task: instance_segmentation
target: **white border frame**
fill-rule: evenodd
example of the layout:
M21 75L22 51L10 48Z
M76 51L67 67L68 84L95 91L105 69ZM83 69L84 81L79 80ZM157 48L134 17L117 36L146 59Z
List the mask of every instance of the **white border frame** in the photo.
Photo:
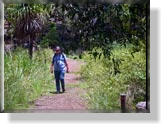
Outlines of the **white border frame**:
M158 121L159 119L159 115L158 111L159 107L158 100L159 102L159 90L158 92L159 76L158 72L159 64L159 60L158 62L159 56L159 50L158 46L159 32L158 24L159 14L158 10L152 10L151 8L150 13L150 40L151 38L150 45L150 78L150 113L34 113L25 113L27 114L21 113L15 113L9 114L9 120L12 121L32 121L34 122L35 120L42 121L59 120L59 121L63 120L74 121L72 120L78 121L89 120L104 121L108 120L115 121L125 121L123 122L130 121L135 122L140 120L147 121ZM0 31L1 37L1 42L0 46L1 52L0 50L1 56L1 106L1 110L4 110L4 28L3 30L4 21L5 20L1 19L1 27ZM1 2L0 7L1 16L3 19L4 8L4 4L2 3Z

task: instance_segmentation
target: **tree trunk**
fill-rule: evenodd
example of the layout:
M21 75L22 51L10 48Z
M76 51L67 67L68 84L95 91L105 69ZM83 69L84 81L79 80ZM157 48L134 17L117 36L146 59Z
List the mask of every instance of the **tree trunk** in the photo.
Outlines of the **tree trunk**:
M31 36L29 36L29 56L31 60L33 56L33 41Z

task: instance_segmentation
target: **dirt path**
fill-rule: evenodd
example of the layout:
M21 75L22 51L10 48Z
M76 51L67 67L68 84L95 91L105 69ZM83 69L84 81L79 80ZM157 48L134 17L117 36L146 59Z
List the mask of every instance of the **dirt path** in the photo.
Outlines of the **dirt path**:
M39 99L35 101L35 105L34 109L37 110L85 110L87 109L86 104L86 102L83 97L85 93L84 89L83 89L79 87L79 83L81 82L80 77L80 75L76 73L79 72L80 68L83 63L72 59L68 59L69 69L70 69L70 73L66 73L65 77L66 91L65 93L59 94L51 94L44 96L40 97Z

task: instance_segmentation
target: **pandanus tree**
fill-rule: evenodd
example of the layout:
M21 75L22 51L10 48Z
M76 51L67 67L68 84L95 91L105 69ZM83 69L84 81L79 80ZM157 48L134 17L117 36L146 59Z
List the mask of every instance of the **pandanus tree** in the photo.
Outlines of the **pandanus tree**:
M31 5L25 4L23 5L22 6L22 14L17 18L17 22L15 28L15 36L20 39L27 38L28 36L29 42L29 55L31 59L33 55L33 47L34 41L36 37L37 34L42 30L43 20L39 14L40 14L40 10L38 13L38 8L37 10L36 5Z
M29 47L28 45L29 51L29 55L32 60L33 52L33 47L34 41L39 33L40 33L45 22L47 17L49 17L50 10L52 7L52 5L33 4L23 4L21 5L11 5L7 7L8 12L9 20L13 25L15 37L19 39L28 39L29 41Z

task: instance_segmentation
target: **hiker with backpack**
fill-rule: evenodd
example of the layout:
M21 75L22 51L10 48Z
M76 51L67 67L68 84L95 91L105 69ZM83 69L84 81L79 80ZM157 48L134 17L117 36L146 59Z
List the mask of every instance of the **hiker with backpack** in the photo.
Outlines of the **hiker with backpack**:
M60 92L60 84L61 82L62 92L65 92L65 80L64 82L65 72L67 72L68 74L69 70L65 54L64 54L59 46L57 46L57 47L53 49L54 53L55 53L52 59L52 63L50 69L51 73L55 72L54 73L54 74L56 82L56 91L57 89L56 93L59 94Z

